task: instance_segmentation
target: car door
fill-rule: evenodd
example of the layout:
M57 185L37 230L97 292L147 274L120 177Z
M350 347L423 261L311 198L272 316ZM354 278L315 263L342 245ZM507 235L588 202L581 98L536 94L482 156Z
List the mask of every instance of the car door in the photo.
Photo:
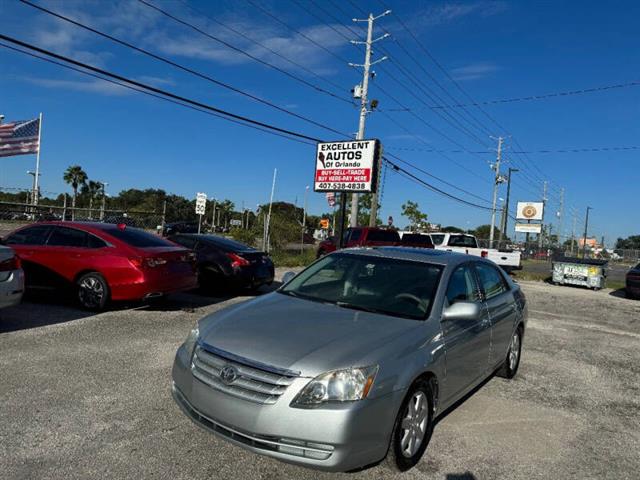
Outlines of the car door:
M61 277L68 281L74 281L77 274L85 270L100 270L98 266L99 262L97 257L103 256L98 245L106 246L102 240L97 238L82 230L68 227L56 226L49 237L47 242L48 266ZM92 240L91 246L95 248L90 248L90 235Z
M496 266L486 262L473 262L478 278L482 293L491 322L492 330L491 365L495 366L505 359L517 317L517 302L502 273Z
M48 285L50 282L50 271L47 267L46 242L53 228L51 225L34 225L34 226L23 228L9 235L5 240L5 244L11 246L21 259L27 285L31 287L36 286Z
M444 392L444 398L447 403L456 400L483 379L488 371L491 341L491 326L487 311L482 304L481 295L476 276L470 264L468 263L457 267L448 279L444 309L459 301L480 303L481 308L479 317L471 320L449 319L441 319L441 326L446 352L446 378Z

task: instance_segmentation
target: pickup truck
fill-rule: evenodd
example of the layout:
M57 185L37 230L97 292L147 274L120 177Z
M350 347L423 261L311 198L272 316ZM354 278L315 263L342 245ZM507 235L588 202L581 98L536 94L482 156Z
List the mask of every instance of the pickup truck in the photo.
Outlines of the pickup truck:
M343 247L346 248L366 246L393 246L400 245L400 236L396 230L376 227L352 227L345 230L343 234ZM317 258L337 250L337 237L330 237L320 243L317 253Z
M487 258L503 268L507 272L521 269L521 252L517 251L503 251L495 249L482 248L478 247L477 239L473 235L453 233L430 233L435 249L458 252L480 257Z

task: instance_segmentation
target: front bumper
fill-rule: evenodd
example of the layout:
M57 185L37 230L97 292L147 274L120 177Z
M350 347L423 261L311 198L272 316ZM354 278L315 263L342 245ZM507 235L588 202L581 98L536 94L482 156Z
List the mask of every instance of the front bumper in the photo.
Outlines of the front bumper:
M273 405L262 405L236 398L211 388L191 375L190 359L182 346L177 353L173 368L173 396L183 412L199 426L245 449L290 463L328 471L349 471L379 462L386 455L395 418L403 397L403 392L399 391L377 398L345 404L328 404L320 408L291 408L290 403L310 379L299 376Z

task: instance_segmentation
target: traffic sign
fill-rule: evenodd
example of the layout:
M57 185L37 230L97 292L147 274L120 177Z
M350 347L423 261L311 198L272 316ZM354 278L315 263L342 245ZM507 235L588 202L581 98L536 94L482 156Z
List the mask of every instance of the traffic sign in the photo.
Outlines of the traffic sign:
M321 219L320 221L320 225L321 229L329 229L329 223L330 225L329 219Z
M196 200L195 213L198 215L204 215L206 207L207 195L206 193L197 193Z

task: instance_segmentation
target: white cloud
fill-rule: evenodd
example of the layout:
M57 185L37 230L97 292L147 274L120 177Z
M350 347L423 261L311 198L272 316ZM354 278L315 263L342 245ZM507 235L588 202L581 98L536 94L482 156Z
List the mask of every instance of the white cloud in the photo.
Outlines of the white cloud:
M501 67L491 62L476 62L463 66L451 69L450 72L454 79L458 81L465 81L474 80L486 77L500 70Z
M33 84L48 88L54 88L99 94L113 96L120 96L132 93L132 90L120 86L116 84L97 79L85 81L83 80L73 80L57 79L34 77L27 77L22 79Z

